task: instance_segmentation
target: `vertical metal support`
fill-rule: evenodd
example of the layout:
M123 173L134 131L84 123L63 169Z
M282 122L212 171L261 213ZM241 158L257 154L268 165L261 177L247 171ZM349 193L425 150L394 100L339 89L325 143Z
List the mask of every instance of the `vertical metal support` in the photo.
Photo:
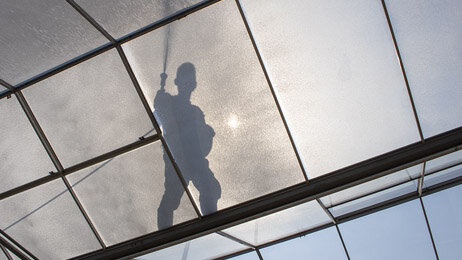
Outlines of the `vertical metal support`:
M316 200L321 207L331 220L333 224L337 224L337 220L336 219L328 209L319 198L316 198Z
M63 169L63 168L56 155L48 140L34 115L31 110L26 100L21 91L17 91L15 94L21 106L33 128L41 142L47 153L49 157L58 171Z
M9 260L13 260L13 259L6 248L2 245L0 243L0 247L2 251L7 258Z
M58 173L52 173L55 174L59 174L71 195L73 199L77 205L81 213L84 217L92 231L95 236L102 247L105 248L105 244L102 239L89 217L70 185L69 184L66 177L62 173L64 169L52 147L47 138L31 109L21 91L17 91L15 94L20 104L34 129L42 143L50 158L58 171Z
M20 251L15 248L12 244L2 237L0 237L0 244L2 247L3 250L3 246L4 247L20 258L22 259L29 260L30 258L26 255ZM7 251L5 250L6 253L5 254L9 255Z
M328 209L322 202L319 198L316 198L316 200L322 208L332 221L332 222L335 226L340 239L345 253L348 259L350 259L350 257L347 249L340 231L338 226L338 222L337 220Z
M302 162L301 158L297 149L291 133L279 102L277 97L272 83L261 55L245 15L239 0L235 0L237 6L247 31L249 37L253 46L255 53L256 54L268 85L270 89L272 95L278 111L281 118L292 147L295 153L296 157L305 179L305 181L308 181L308 177Z
M261 254L258 246L255 246L251 244L236 237L224 232L225 231L217 231L216 233L224 237L241 244L248 247L252 248L256 253L258 256L260 260L263 260L263 258Z
M82 8L73 0L66 0L71 6L91 24L102 34L113 44L116 42L114 38L100 25Z
M263 257L258 247L256 249L255 247L255 252L256 252L260 260L263 260Z
M38 260L38 258L25 248L15 240L7 234L2 230L0 228L0 234L1 234L0 238L3 237L7 240L11 242L13 245L26 254L31 258L35 260Z
M418 115L416 109L412 94L409 83L404 66L400 52L395 35L394 31L388 11L385 2L385 0L381 0L382 5L387 21L388 25L392 38L398 60L405 83L408 94L413 111L421 141L424 142L424 138Z
M426 167L426 163L425 161L422 165L422 166L419 179L418 180L418 185L417 190L420 197L422 196L423 187L425 172Z
M347 249L342 235L337 224L335 224L336 229L342 244L344 250L348 260L350 260L350 257Z
M419 199L424 216L427 227L431 240L434 252L437 259L439 259L439 258L436 246L434 241L434 237L433 237L431 229L426 212L424 204L421 196L419 196Z

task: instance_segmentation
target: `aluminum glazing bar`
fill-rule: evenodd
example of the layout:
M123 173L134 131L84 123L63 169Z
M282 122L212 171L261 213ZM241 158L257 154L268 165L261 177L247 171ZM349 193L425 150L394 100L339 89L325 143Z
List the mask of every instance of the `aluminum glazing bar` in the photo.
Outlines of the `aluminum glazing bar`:
M38 258L36 257L29 251L20 244L15 240L7 234L2 230L0 228L0 233L5 239L9 241L20 250L26 254L31 258L35 260L38 260Z
M386 16L387 22L392 38L395 49L398 59L400 66L401 71L405 82L406 87L414 115L421 140L424 140L423 133L417 112L412 94L409 83L404 66L398 45L395 35L393 27L391 23L390 17L384 0L381 0L381 1L385 16Z

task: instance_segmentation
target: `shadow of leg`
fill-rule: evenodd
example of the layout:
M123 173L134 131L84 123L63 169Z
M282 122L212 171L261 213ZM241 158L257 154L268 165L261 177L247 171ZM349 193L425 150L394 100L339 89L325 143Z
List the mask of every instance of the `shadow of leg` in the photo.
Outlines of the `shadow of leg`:
M184 192L183 188L180 184L178 177L167 155L164 154L165 170L165 181L164 183L165 191L158 209L157 218L157 225L159 230L165 228L169 227L173 225L173 212L179 207L182 196Z
M221 187L218 181L214 176L213 172L210 170L209 165L206 159L202 166L198 172L199 173L195 178L193 182L196 187L200 193L200 198L199 196L201 211L203 215L209 214L217 211L217 205L218 201L221 196Z

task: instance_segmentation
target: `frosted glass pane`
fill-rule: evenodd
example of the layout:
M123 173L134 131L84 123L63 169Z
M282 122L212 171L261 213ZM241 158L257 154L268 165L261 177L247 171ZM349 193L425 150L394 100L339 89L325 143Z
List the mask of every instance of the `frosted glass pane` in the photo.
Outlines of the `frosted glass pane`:
M0 100L0 157L1 161L0 166L0 192L4 192L13 188L29 182L33 180L47 175L51 171L56 171L39 139L29 122L18 101L14 95L10 99L5 98Z
M462 221L462 204L460 199L462 195L462 185L461 185L423 197L423 200L432 233L440 259L462 259L462 249L460 246L462 243Z
M61 259L68 258L95 250L100 249L99 244L81 213L61 180L57 180L0 201L0 228L19 243L40 259Z
M141 260L171 259L180 259L184 260L191 259L213 259L249 248L241 244L217 234L213 233L208 235L164 249L142 256L135 258Z
M462 165L457 165L459 166L454 167L428 175L425 176L424 179L423 187L426 188L430 186L434 185L450 180L454 179L458 177L462 176Z
M92 221L100 233L103 239L108 245L113 244L167 227L158 222L165 218L164 213L159 205L164 191L164 163L162 159L162 149L160 141L111 159L70 175L68 178ZM180 205L174 216L170 216L175 224L197 217L195 212L187 196L183 195ZM165 182L169 189L177 189L184 193L179 178L175 175L170 177L170 182Z
M340 230L350 257L352 259L373 259L377 260L384 259L436 259L426 224L422 209L418 200L409 202L392 207L339 225Z
M113 36L117 38L134 31L138 29L200 2L200 0L177 0L173 1L167 0L139 0L135 1L125 0L100 0L96 1L90 0L78 0L77 3L83 8L102 26Z
M329 209L335 217L341 216L355 211L366 208L391 199L417 191L417 186L418 180L414 180L385 190L363 197L357 199L343 204L340 204Z
M287 259L288 255L292 259L324 259L328 260L335 259L347 259L346 255L335 227L330 227L307 235L299 238L295 238L281 243L264 248L261 251L263 258L268 260L275 259Z
M408 181L419 177L421 173L421 169L422 165L417 165L385 176L384 176L352 187L329 195L321 198L321 200L326 207L334 206L345 201L351 200L357 198L361 196L366 195L379 190L390 187L394 185Z
M380 1L359 0L353 1L316 0L310 1L299 0L291 1L290 5L283 1L243 0L244 9L276 91L289 126L310 178L315 177L389 151L419 140L418 133L404 82Z
M460 151L454 152L437 158L426 162L425 173L428 174L439 170L447 167L456 165L457 164L462 163L462 150Z
M462 80L462 37L462 2L458 0L444 0L435 2L430 0L387 0L386 2L411 89L424 136L428 137L462 125L462 101L462 90L461 86Z
M0 5L0 23L2 27L0 34L0 74L2 79L13 85L32 77L73 58L104 44L107 40L66 2L61 0L34 1L30 0L1 0Z
M133 142L153 128L150 120L142 104L116 51L111 50L24 90L24 94L55 151L64 166L69 166Z
M312 201L254 220L223 230L224 232L247 242L253 245L259 245L284 237L329 223L331 220L321 207L316 201Z
M189 182L193 195L200 203L202 212L206 214L283 188L300 182L304 179L267 84L234 1L224 0L172 24L169 33L165 30L158 30L129 42L123 46L138 78L151 107L162 126L165 138L185 178ZM166 61L166 81L165 88L161 88L160 84L164 63ZM168 191L166 196L175 198L176 194Z

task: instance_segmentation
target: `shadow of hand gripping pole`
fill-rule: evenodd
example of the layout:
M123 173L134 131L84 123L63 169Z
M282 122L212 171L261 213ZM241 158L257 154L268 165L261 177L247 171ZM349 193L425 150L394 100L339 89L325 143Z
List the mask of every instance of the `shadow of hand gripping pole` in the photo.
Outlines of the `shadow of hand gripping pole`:
M154 100L154 107L155 113L162 126L165 139L175 159L182 171L183 177L187 185L191 181L200 193L199 200L202 214L207 214L217 210L217 204L218 200L221 196L221 188L213 173L209 167L209 163L206 157L211 150L215 133L212 127L206 124L203 111L197 106L192 104L190 100L192 93L196 87L196 71L193 63L184 63L178 67L176 78L174 82L178 89L178 95L173 96L165 91L165 85L167 77L165 73L161 73L161 87L158 91ZM179 207L181 199L185 191L179 183L178 178L167 154L164 151L165 173L165 191L158 209L158 228L160 229L172 226L173 222L173 212Z

